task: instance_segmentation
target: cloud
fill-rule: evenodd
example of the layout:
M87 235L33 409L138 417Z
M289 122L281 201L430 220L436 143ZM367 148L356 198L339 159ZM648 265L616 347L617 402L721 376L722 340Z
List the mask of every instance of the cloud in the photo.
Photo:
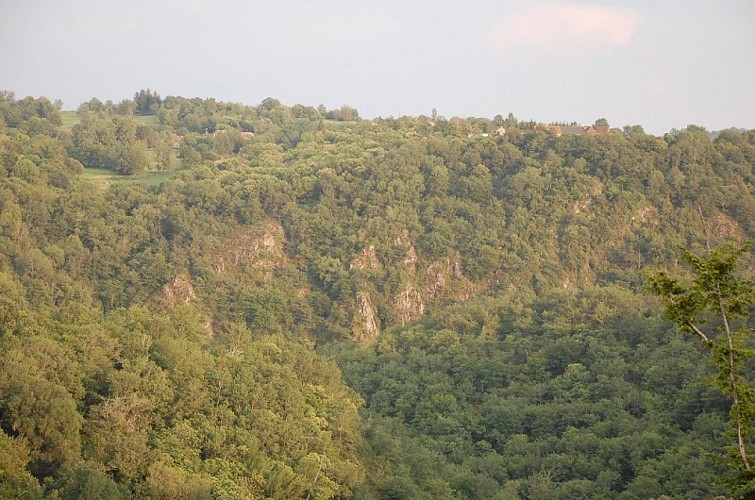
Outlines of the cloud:
M492 34L493 40L502 47L515 46L550 51L570 50L575 48L589 52L605 52L617 47L629 45L640 22L640 17L629 9L613 6L558 2L560 3L539 3L511 13L497 27Z

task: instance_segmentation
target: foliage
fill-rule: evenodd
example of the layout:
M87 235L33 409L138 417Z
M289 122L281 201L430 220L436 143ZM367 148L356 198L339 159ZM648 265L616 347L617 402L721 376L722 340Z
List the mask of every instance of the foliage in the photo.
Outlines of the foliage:
M716 384L720 390L731 398L730 422L734 429L734 445L730 448L732 468L734 472L733 491L738 495L748 495L755 491L755 477L752 471L750 452L755 414L755 389L746 375L755 352L751 346L752 329L745 324L736 325L737 318L747 317L755 301L755 287L751 279L744 279L737 276L737 261L749 250L751 243L738 247L726 246L709 252L704 258L688 250L683 250L682 258L694 271L693 283L685 286L662 271L649 275L649 289L664 300L664 312L666 317L677 325L683 331L699 337L704 347L710 351L710 359L718 371ZM715 320L714 328L704 326L711 319Z
M562 498L581 497L714 496L722 492L713 480L724 473L708 456L727 445L721 434L731 405L705 382L712 369L698 365L693 343L670 333L639 293L645 265L673 268L678 244L694 245L694 236L703 230L697 207L710 214L710 239L716 244L752 238L755 133L721 133L715 140L696 126L657 138L634 126L599 136L553 136L530 121L415 117L364 120L350 107L328 117L329 111L267 99L256 106L155 94L149 90L153 115L138 115L137 97L117 104L91 99L62 124L57 103L3 93L0 106L0 496L227 498L437 497ZM488 134L491 123L506 125L506 135Z
M155 114L160 107L161 101L159 94L155 91L154 93L149 89L142 89L135 94L133 100L136 114L145 115Z
M619 497L687 495L691 489L706 497L722 493L714 483L721 469L706 462L705 455L720 446L727 407L714 391L700 383L709 371L697 373L694 346L675 336L647 308L652 306L617 290L588 290L575 295L561 292L527 306L532 319L529 327L513 326L523 306L510 299L474 301L407 328L384 333L369 351L341 344L333 349L348 382L365 397L366 435L375 460L384 470L369 483L367 496L489 498L502 491L524 498ZM589 304L609 307L599 324L589 311Z

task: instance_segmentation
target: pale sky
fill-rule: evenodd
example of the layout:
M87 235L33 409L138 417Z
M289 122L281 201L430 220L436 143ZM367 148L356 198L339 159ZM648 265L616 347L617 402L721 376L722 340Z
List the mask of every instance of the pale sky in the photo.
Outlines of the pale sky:
M208 97L254 105L271 96L285 103L334 108L346 104L356 107L364 118L429 114L435 107L441 116L473 116L490 118L512 112L518 119L591 123L604 116L612 126L639 125L655 135L693 123L715 131L729 126L755 128L755 0L660 0L614 1L467 0L461 3L441 0L309 0L131 0L0 0L0 89L14 91L18 99L30 95L62 100L68 110L93 97L120 102L144 87L156 90L161 96Z

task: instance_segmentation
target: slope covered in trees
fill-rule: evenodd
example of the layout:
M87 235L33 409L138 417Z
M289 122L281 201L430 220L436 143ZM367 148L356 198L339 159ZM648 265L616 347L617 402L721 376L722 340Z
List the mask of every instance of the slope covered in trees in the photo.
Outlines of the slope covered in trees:
M64 124L58 107L43 98L18 100L6 92L0 99L0 490L4 496L221 497L546 498L585 497L712 496L725 492L717 481L726 471L714 458L723 452L729 401L704 382L712 375L694 341L677 335L661 318L659 303L643 292L643 270L650 265L679 274L678 246L703 251L703 241L740 243L753 237L755 132L722 131L715 140L697 126L656 138L633 126L601 135L556 136L549 130L508 117L505 135L488 134L495 120L427 118L360 120L354 108L331 111L265 100L257 107L152 94L147 116L133 116L148 93L117 105L93 100L82 105L73 123ZM107 187L93 181L94 167L127 174ZM158 187L143 181L156 169L172 174ZM753 257L747 254L742 271L751 280Z

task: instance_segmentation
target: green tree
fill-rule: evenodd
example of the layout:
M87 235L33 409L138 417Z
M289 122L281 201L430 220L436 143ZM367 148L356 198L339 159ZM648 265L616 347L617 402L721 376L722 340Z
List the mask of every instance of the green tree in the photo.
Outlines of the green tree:
M34 498L41 497L41 489L38 483L28 470L30 455L26 440L22 438L12 438L0 429L0 498Z
M750 308L755 301L755 288L751 279L739 279L736 272L738 259L749 250L751 242L739 247L727 245L708 252L707 256L702 257L686 249L682 251L682 259L693 269L694 277L691 284L684 284L660 271L648 276L648 289L663 299L665 317L677 324L682 331L698 336L705 347L710 352L711 360L718 370L716 383L720 390L731 398L730 421L735 430L736 445L733 451L733 464L736 480L734 490L755 493L755 478L747 448L750 444L755 416L755 389L743 374L744 362L755 355L755 350L748 348L748 341L753 329L743 325L736 329L735 319L748 316ZM708 321L715 321L715 327L705 327Z
M53 498L60 498L64 500L70 499L93 498L112 500L120 500L130 498L128 490L122 485L117 484L108 476L91 465L83 463L68 471L54 482L52 484L52 488L58 496L53 496Z
M145 171L148 161L146 146L140 142L133 142L122 147L115 162L115 170L119 173L125 175L135 175Z
M153 147L157 163L158 170L165 171L170 170L172 167L174 162L173 157L173 150L170 133L164 132L159 134L155 134L154 146Z
M159 108L162 101L159 95L156 91L154 92L149 89L141 89L139 92L135 93L134 98L135 108L136 114L143 115L148 115L155 114Z

